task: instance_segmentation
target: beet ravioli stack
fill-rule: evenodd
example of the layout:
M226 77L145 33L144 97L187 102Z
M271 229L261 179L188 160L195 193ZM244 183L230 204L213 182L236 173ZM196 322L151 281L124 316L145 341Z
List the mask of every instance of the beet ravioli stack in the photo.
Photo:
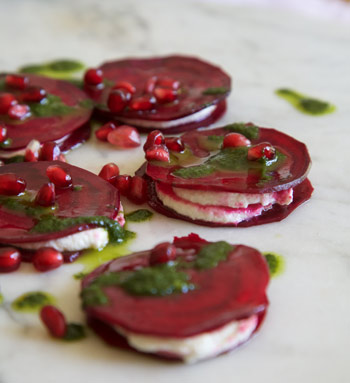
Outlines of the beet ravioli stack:
M252 226L281 220L290 214L299 205L310 198L313 189L307 177L311 162L307 149L304 144L285 134L274 129L260 128L252 124L235 123L217 129L189 132L178 138L163 138L160 132L152 132L148 137L145 148L147 162L138 172L139 176L143 174L148 183L148 197L150 206L159 212L170 217L181 219L208 226Z
M99 69L99 79L93 71L94 76L89 76L90 72L86 72L85 81L86 89L95 100L97 104L96 110L98 115L106 119L114 119L122 123L132 125L141 130L147 131L158 129L168 133L176 133L209 125L218 119L224 112L226 108L225 100L231 89L231 78L219 68L196 58L183 56L170 56L161 58L139 59L127 59L105 63Z
M175 238L173 243L161 243L153 249L116 259L101 266L83 279L82 286L82 298L89 325L108 343L115 346L134 349L140 352L151 353L165 358L178 359L191 363L224 353L247 341L259 327L265 315L268 303L266 295L269 273L265 259L257 250L241 245L231 245L226 242L208 242L194 233L187 237Z

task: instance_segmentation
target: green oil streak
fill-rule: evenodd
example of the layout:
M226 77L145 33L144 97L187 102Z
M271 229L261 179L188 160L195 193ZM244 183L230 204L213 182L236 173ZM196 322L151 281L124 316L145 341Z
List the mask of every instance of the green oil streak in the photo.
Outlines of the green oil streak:
M201 93L204 95L218 95L225 94L229 92L229 89L224 87L210 87L212 88L208 88Z
M153 215L154 214L150 211L146 209L140 209L129 213L125 215L125 219L129 222L143 222L151 219Z
M280 276L278 275L282 274L285 268L285 262L283 257L282 256L275 253L267 252L269 253L263 253L264 256L267 262L269 268L270 276L273 277Z
M54 304L55 298L51 295L47 293L39 291L29 292L22 295L17 298L12 302L11 306L13 310L24 312L34 313L40 310L43 306L47 305Z
M72 113L76 108L69 106L62 102L61 98L55 95L49 94L39 103L29 103L31 114L35 117L42 117L61 116L66 115Z
M230 132L238 133L243 135L247 138L251 140L256 139L259 137L259 127L251 123L247 123L239 122L241 123L236 123L228 124L222 128Z
M300 111L306 114L313 115L322 115L332 113L336 110L335 106L325 101L319 100L305 95L292 90L282 88L284 89L279 89L275 91L276 94L287 101Z
M63 340L68 341L75 341L80 340L86 337L85 327L82 325L78 323L68 323L67 325L66 332L63 338Z
M0 293L0 307L2 305L4 301L4 297L2 293Z

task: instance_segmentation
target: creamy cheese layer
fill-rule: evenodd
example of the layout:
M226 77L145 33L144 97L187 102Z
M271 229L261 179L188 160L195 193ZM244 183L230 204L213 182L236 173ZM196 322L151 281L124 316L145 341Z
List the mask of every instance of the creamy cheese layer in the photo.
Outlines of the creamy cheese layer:
M174 127L181 125L190 123L195 122L199 122L205 119L210 116L217 106L215 105L211 105L197 112L187 116L181 118L168 121L155 121L149 120L137 119L118 117L118 120L126 124L135 125L140 127L149 128L162 128L162 129Z
M255 314L249 318L237 321L233 321L222 327L217 330L186 338L176 338L162 337L143 335L127 331L119 327L113 327L116 331L126 338L128 343L134 348L139 351L149 353L169 353L177 356L187 363L194 363L201 360L213 357L230 350L242 343L248 340L256 328L259 320Z

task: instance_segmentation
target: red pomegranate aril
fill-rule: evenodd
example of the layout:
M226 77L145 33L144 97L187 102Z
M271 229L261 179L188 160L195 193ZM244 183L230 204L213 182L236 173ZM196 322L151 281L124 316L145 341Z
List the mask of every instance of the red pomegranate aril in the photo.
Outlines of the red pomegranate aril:
M13 119L18 120L22 120L30 116L30 109L28 105L22 104L15 104L9 108L7 113L10 118Z
M12 106L18 103L15 97L10 93L1 93L0 96L0 114L7 114L7 113L11 106Z
M164 78L158 80L157 85L158 85L163 88L169 88L174 90L178 90L180 86L180 82L176 80L174 80L170 78Z
M14 196L18 195L24 191L26 187L26 183L25 180L13 173L3 173L5 174L0 174L0 195Z
M142 97L134 98L130 103L130 108L135 111L147 111L153 109L155 102L156 101L154 97L148 96L140 96Z
M42 146L41 148L39 157L40 161L53 161L58 160L59 157L61 153L59 146L54 142L45 142Z
M152 249L149 260L150 265L165 263L176 259L176 247L172 244L168 242L164 242L159 244Z
M248 149L248 160L254 160L265 159L270 160L274 158L276 154L276 151L274 147L270 144L266 142L263 142Z
M121 125L114 130L109 133L107 137L107 141L119 149L126 149L133 148L137 147L141 145L141 140L140 135L136 128L126 125Z
M129 82L125 81L119 81L114 85L112 89L123 89L128 92L132 95L136 92L136 87Z
M56 338L64 338L67 328L66 320L62 312L55 307L51 305L47 305L41 308L40 317L43 323L51 335Z
M116 164L112 163L107 163L109 164L104 165L101 170L99 174L99 176L110 183L113 183L115 179L119 174L119 168Z
M124 110L125 108L129 103L131 99L131 95L130 93L120 89L115 89L117 90L112 90L109 95L107 103L109 110L113 113L118 113Z
M110 132L116 129L116 125L112 122L108 122L96 130L95 133L96 138L101 141L107 142L107 137Z
M144 151L145 151L149 148L155 145L163 145L165 142L164 135L158 130L153 130L148 134L147 139L143 147Z
M251 145L251 141L243 135L238 133L229 133L224 137L223 144L223 148L238 147L246 146L244 147L246 147Z
M31 140L27 146L25 152L24 161L27 162L34 162L38 161L39 157L39 153L41 149L41 145L39 141L37 140Z
M170 160L170 155L168 150L166 146L165 145L161 145L159 146L153 146L146 150L145 155L145 157L147 161L154 161L169 162Z
M46 207L53 206L55 203L56 194L55 191L55 185L52 183L45 183L39 190L37 194L35 199L35 203L41 206Z
M45 247L36 251L33 257L33 264L36 270L43 272L49 271L55 269L59 267L63 264L63 257L62 253L51 247Z
M101 69L90 68L85 72L84 79L84 83L87 85L91 86L95 86L101 84L103 81L103 73Z
M43 100L47 95L47 94L44 88L36 86L32 86L27 88L26 88L24 92L22 93L20 97L22 101L27 102L39 102Z
M131 179L132 177L128 175L119 175L114 179L113 184L119 191L122 195L127 196L129 192Z
M154 95L159 103L167 103L176 100L177 96L177 91L173 90L174 89L160 87L156 87L153 92Z
M52 165L47 168L46 173L51 182L57 187L60 188L67 188L72 186L72 179L69 173L68 173L61 167L57 165Z
M165 144L168 149L175 152L183 152L185 148L185 147L180 137L166 137L165 140Z
M6 86L17 89L23 90L27 87L28 83L28 78L25 76L12 74L6 76L5 81Z
M146 202L147 200L147 182L142 177L138 176L133 176L130 181L130 186L129 193L127 196L130 200L136 204L141 204Z
M0 273L5 273L14 271L18 269L21 263L21 256L20 252L16 249L11 247L3 247L1 248L0 249Z
M153 76L148 79L145 86L145 92L148 93L152 93L156 85L157 81L157 77L155 76Z
M7 129L0 121L0 143L4 142L6 140L7 136Z

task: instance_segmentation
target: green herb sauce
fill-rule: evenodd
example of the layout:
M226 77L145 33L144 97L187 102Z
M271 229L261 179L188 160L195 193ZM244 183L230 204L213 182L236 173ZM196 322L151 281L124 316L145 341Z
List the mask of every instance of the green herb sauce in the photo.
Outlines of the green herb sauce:
M4 300L3 294L1 292L0 294L0 306L3 304Z
M225 94L229 92L229 89L228 89L224 87L210 87L212 88L208 88L201 93L204 95L218 95Z
M259 137L259 127L253 124L249 123L250 124L242 123L233 123L222 127L226 130L230 132L238 133L243 135L247 138L251 140L256 139Z
M63 340L70 341L75 341L80 340L86 337L86 334L84 326L80 324L76 323L68 323L66 328L66 332L63 338Z
M10 138L5 139L3 142L0 143L0 148L8 148L10 147L12 143L12 139Z
M269 269L270 275L271 277L275 277L279 275L284 271L285 265L284 258L280 255L273 253L265 253L263 254L267 262Z
M16 163L24 162L24 156L22 155L16 155L18 156L9 157L11 158L4 159L5 164Z
M76 108L69 106L62 102L61 98L55 95L49 94L39 103L29 103L31 114L35 117L42 117L61 116L66 115L72 113Z
M19 311L31 312L35 312L39 311L42 307L46 305L53 304L55 301L54 297L47 293L42 292L38 291L26 293L20 296L13 301L11 305L14 310Z
M282 98L283 98L293 105L298 110L306 114L313 115L322 115L331 113L335 111L336 107L328 102L316 99L294 91L289 89L278 89L275 93Z
M146 209L140 209L129 213L125 215L126 220L129 222L141 222L149 220L152 218L153 214L152 212Z

